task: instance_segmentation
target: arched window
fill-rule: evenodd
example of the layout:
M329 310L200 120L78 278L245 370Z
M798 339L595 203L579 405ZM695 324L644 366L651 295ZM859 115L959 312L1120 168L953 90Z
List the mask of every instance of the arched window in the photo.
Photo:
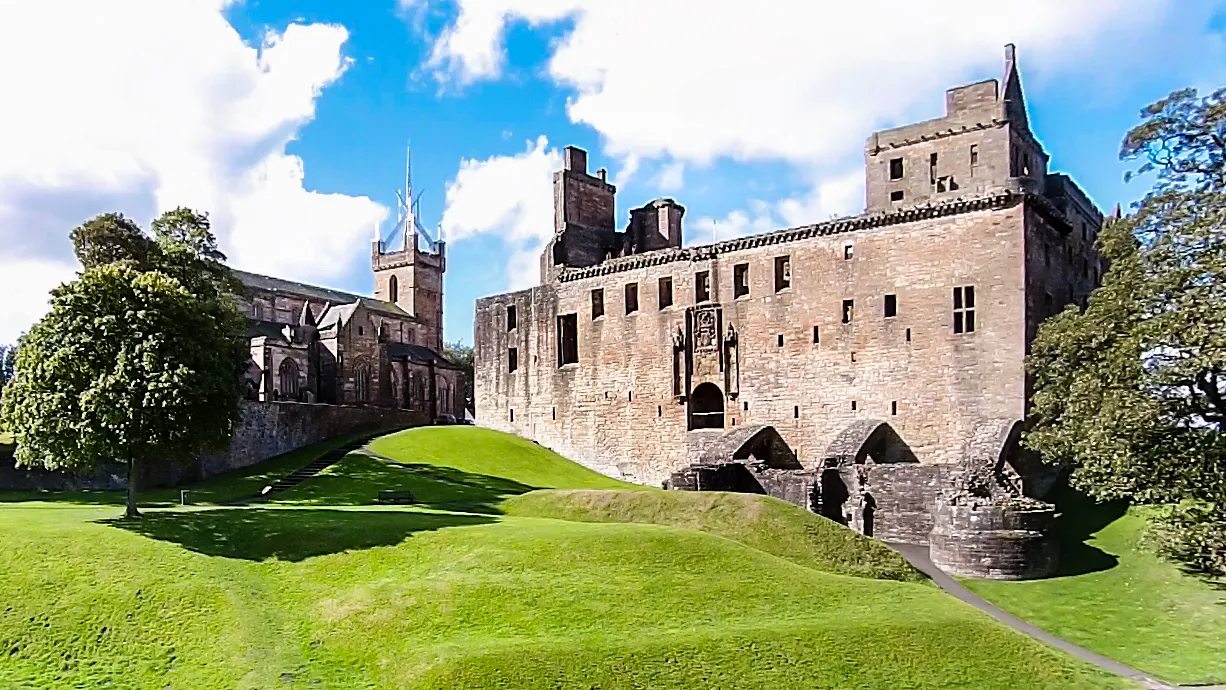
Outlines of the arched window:
M370 384L371 372L368 364L362 364L357 367L355 374L355 392L356 402L360 404L366 403L370 401Z
M690 417L689 430L724 428L724 396L719 387L710 382L702 384L695 388L690 398Z
M299 368L295 361L289 358L285 358L282 362L279 368L279 390L284 399L297 400L299 395Z
M389 278L388 289L389 293L389 301L393 303L398 302L398 278L394 275Z

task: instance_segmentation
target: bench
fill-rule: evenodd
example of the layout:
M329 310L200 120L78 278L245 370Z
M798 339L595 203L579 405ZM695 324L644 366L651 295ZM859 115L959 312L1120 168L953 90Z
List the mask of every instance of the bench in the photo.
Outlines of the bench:
M391 490L387 491L380 491L378 495L377 502L381 504L411 504L415 503L415 499L411 491L407 490Z

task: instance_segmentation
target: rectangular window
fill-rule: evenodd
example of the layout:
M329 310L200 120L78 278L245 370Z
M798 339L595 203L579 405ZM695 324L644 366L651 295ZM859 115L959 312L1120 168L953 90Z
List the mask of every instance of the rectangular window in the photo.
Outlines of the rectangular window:
M673 282L671 277L661 277L659 281L658 296L659 294L659 308L663 309L673 304Z
M515 372L518 367L518 355L517 348L508 348L508 372Z
M603 289L593 289L591 292L591 311L592 319L596 319L604 316L605 312L604 307L604 293Z
M954 332L959 334L975 332L975 294L973 286L954 287L953 295Z
M890 193L890 200L893 202L899 202L903 201L904 197L904 193L901 189Z
M812 342L815 344L819 344L820 342L819 326L815 325L812 330Z
M736 264L733 269L734 293L734 299L749 295L748 273L749 269L749 264Z
M782 334L778 334L777 337L777 347L783 347L784 343L784 335Z
M930 156L930 183L934 185L937 183L938 175L937 176L938 164L938 154L933 152Z
M854 315L854 300L850 299L845 299L842 303L842 323L847 324L852 322Z
M792 274L789 256L775 257L775 291L778 292L791 287Z
M889 180L901 180L904 176L904 169L903 158L894 158L889 161Z
M578 362L577 331L577 314L572 314L558 316L557 340L558 354L558 365L561 366Z
M897 316L897 300L896 295L890 294L885 296L884 303L884 318L891 318Z
M891 401L891 415L898 415L898 405L897 401Z
M695 300L699 303L710 301L710 276L709 271L701 271L696 273L695 278Z
M976 144L970 146L970 164L972 168L972 176L973 174L973 168L978 165L979 161L979 146Z
M517 314L515 305L507 305L507 330L511 331L517 328Z
M638 311L639 307L638 300L638 283L625 284L625 313L630 314Z
M854 245L850 244L845 244L843 254L845 260L851 260L854 256Z

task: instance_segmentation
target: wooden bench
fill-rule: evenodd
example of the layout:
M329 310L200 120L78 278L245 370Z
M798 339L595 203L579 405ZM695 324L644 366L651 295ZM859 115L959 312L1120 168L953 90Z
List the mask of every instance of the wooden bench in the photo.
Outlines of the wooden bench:
M380 491L378 495L377 502L381 504L411 504L415 503L415 499L411 491L407 490L390 490L386 491Z

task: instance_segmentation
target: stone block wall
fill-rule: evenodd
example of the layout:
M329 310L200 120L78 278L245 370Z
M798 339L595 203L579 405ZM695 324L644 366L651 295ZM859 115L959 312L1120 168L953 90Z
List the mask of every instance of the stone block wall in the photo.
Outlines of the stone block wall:
M929 539L931 560L941 569L960 577L1015 580L1040 578L1054 575L1058 568L1059 546L1054 529L1056 514L1054 506L1033 502L1018 504L967 501L959 503L941 499L934 510L934 526Z

